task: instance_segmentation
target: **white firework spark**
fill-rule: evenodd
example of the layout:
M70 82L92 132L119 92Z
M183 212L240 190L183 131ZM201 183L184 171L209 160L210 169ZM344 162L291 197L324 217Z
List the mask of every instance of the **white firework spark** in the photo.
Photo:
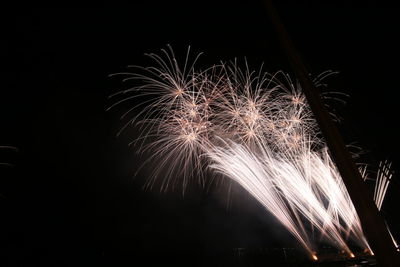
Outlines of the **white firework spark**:
M388 187L393 175L393 172L391 168L392 163L387 160L380 162L375 182L374 196L374 200L379 211L380 210L381 210L384 199L385 198ZM399 252L400 248L392 234L389 227L387 223L385 222L388 231L394 245Z
M258 157L243 145L233 143L225 147L217 147L207 153L214 162L210 167L224 174L240 184L283 224L300 242L311 255L315 250L315 246L309 238L311 227L317 229L325 240L329 241L334 245L352 255L351 251L345 240L350 236L360 247L370 249L362 231L358 216L335 166L325 148L320 154L306 149L300 154L277 155L267 147L262 147L262 156ZM305 218L309 225L305 225L301 218Z
M393 174L391 170L391 165L392 163L387 161L380 162L376 179L374 194L374 198L376 205L378 208L378 210L381 210L382 204L391 179Z
M211 121L211 106L217 93L215 89L219 83L208 79L213 78L208 71L201 72L195 70L193 66L200 54L196 57L193 63L189 64L190 49L188 49L183 69L179 66L171 47L167 50L162 50L164 57L154 54L147 55L156 62L156 67L149 67L145 68L133 66L140 73L117 73L126 77L123 81L139 80L141 84L110 96L114 98L122 95L122 100L116 101L109 109L129 100L140 97L142 102L128 110L121 118L122 119L134 111L141 110L138 114L132 117L120 131L133 124L141 129L141 136L132 143L138 145L140 151L153 151L152 155L147 161L157 160L158 164L147 184L151 186L159 176L164 176L161 190L169 190L177 184L177 180L172 177L182 177L183 190L185 190L190 178L197 175L201 184L203 183L201 174L204 168L204 162L201 156L204 152L204 148L210 145L209 141ZM155 141L144 144L151 139Z
M233 143L227 148L217 147L212 151L208 152L210 157L214 163L210 167L222 173L238 183L246 190L282 223L306 249L310 254L314 254L315 248L307 233L298 211L291 202L286 199L287 196L277 188L279 188L278 181L275 181L276 176L271 177L268 171L274 171L265 167L265 161L254 154L243 146ZM274 160L274 157L267 156L266 159ZM269 151L264 151L266 155L273 152Z
M178 180L174 177L183 177L183 190L192 178L199 177L200 184L204 184L203 173L206 169L219 172L242 186L285 226L315 259L316 247L311 237L317 229L323 239L354 256L347 244L348 237L363 248L370 249L362 231L360 221L341 178L327 150L307 102L299 84L282 72L271 74L260 69L258 73L250 71L247 65L244 71L238 67L236 62L214 66L204 71L196 70L194 64L199 56L189 65L189 48L183 68L179 66L170 46L168 50L163 50L163 57L153 54L148 54L156 63L157 67L137 68L145 74L125 73L127 80L138 80L141 84L112 96L121 98L111 108L126 101L140 97L145 101L130 109L122 117L128 116L132 111L141 110L138 114L130 119L127 125L134 124L140 128L142 136L135 140L141 150L149 150L152 154L148 160L158 159L158 166L149 182L151 186L156 177L164 176L162 190L166 190L175 186ZM332 72L325 72L315 79L316 86L322 85L322 79Z

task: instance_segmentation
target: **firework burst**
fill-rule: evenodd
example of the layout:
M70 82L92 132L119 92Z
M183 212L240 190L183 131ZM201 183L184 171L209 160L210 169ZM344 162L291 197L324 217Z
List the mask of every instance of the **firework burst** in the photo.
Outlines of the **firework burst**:
M239 68L236 61L225 64L220 64L204 70L194 69L199 55L190 61L190 49L188 49L183 67L179 66L172 49L168 46L168 50L162 50L163 57L152 53L148 55L157 65L145 68L135 67L136 73L119 73L125 77L125 81L136 80L139 85L113 95L112 98L123 97L109 108L139 97L143 101L127 111L122 117L126 117L134 111L139 111L136 115L131 117L123 129L132 124L141 129L141 136L134 141L141 151L151 151L148 161L157 160L158 165L149 181L148 185L152 185L157 177L163 176L162 191L175 187L178 183L182 183L184 191L191 179L195 178L204 186L204 172L220 173L239 184L255 198L289 230L309 253L312 258L316 257L316 245L313 238L318 232L320 237L347 252L349 256L354 255L347 244L349 238L363 248L370 249L362 231L360 221L341 178L322 138L309 106L298 82L293 82L288 75L282 72L271 74L261 69L257 72L251 71L246 63L245 69ZM316 86L323 86L322 80L333 72L324 72L314 80ZM183 181L178 181L175 177L182 177Z

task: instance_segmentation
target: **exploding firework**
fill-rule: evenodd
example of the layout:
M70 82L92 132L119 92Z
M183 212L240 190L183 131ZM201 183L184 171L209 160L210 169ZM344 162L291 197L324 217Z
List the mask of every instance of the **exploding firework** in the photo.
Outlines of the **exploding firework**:
M312 259L316 260L316 245L311 237L318 233L322 239L347 252L350 257L354 256L346 241L351 239L362 248L370 249L362 230L360 221L337 169L328 152L308 104L299 84L281 71L274 74L267 73L261 68L259 72L250 71L247 65L244 70L238 67L237 62L216 65L205 70L197 70L195 66L198 56L190 63L190 49L188 49L183 67L180 67L170 46L167 50L162 50L163 56L148 54L157 64L148 68L135 67L136 72L122 73L126 80L137 80L140 85L118 93L111 97L122 97L111 108L124 102L141 97L142 102L128 110L122 117L127 117L134 111L139 111L123 128L133 124L141 129L141 136L134 141L141 151L151 151L149 160L157 160L158 166L149 180L150 187L158 177L163 176L161 190L168 190L178 184L176 177L182 177L183 190L193 178L198 178L199 184L204 184L204 172L219 173L239 184L264 206L276 219L286 227L307 251ZM329 76L332 72L325 72L314 80L316 86L321 86L323 77ZM376 189L380 192L386 188L384 183L382 189Z
M137 66L132 66L138 72L128 73L118 73L125 76L125 81L134 80L139 80L142 84L111 96L116 97L122 95L122 99L114 103L109 109L126 101L141 97L141 103L128 110L121 118L125 118L133 111L141 110L138 114L129 120L121 130L134 123L141 131L141 136L134 141L141 151L153 151L152 156L147 161L157 160L158 165L148 182L147 186L152 186L158 176L163 176L161 190L167 190L172 188L178 183L174 177L182 177L183 190L185 190L190 178L199 177L199 182L203 185L203 171L205 167L202 156L206 148L211 145L210 140L212 128L211 119L212 113L211 106L218 93L218 82L210 80L217 75L211 76L210 71L195 71L194 64L198 57L190 65L189 61L190 49L188 50L184 66L181 68L176 61L173 51L169 46L169 50L162 50L164 58L154 54L147 54L156 63L157 67L142 68ZM155 141L145 143L151 139Z
M380 209L381 211L382 206L388 187L393 175L393 172L391 168L392 163L387 160L381 162L380 161L378 170L376 180L375 178L374 200L379 211ZM398 251L400 250L396 240L395 239L386 221L385 222L386 227L394 245Z
M345 241L350 237L361 247L370 249L364 236L358 217L337 171L326 149L320 152L313 152L307 149L301 154L289 156L278 156L267 147L263 148L262 155L258 156L243 145L237 144L232 144L228 147L220 147L216 148L208 153L214 163L211 167L237 182L251 194L293 234L312 256L315 245L309 237L311 227L316 228L324 239L352 256L352 252Z
M391 164L393 163L386 161L382 162L380 162L376 180L374 194L374 199L378 210L381 210L384 198L393 174L391 170Z

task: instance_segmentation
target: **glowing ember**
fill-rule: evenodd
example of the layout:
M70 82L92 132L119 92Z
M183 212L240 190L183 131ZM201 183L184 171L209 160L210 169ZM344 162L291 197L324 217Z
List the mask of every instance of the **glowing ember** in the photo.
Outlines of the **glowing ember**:
M314 261L318 261L318 257L314 254L313 253L312 258Z

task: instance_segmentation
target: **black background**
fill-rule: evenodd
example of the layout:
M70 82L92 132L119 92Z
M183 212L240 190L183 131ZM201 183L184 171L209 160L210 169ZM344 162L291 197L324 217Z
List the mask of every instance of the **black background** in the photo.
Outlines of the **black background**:
M126 66L149 64L143 53L158 52L169 43L182 61L189 44L194 52L204 52L197 66L204 67L223 61L246 58L255 70L263 61L268 71L290 70L262 4L258 2L236 1L201 1L190 3L168 3L159 1L118 7L105 3L92 8L12 8L2 10L0 53L1 76L0 83L0 144L18 147L18 152L0 150L1 161L12 163L14 167L0 166L0 247L0 266L132 266L157 263L185 263L189 265L211 265L215 255L229 255L233 248L248 248L297 246L292 237L266 213L258 203L237 187L228 202L226 189L214 187L208 192L193 184L184 197L180 191L164 193L142 190L146 169L136 179L132 176L140 164L140 158L128 144L136 130L130 129L118 138L114 137L124 123L118 118L127 109L117 108L109 112L104 111L110 104L109 95L123 88L119 78L108 78L109 74L126 70ZM370 164L387 158L393 161L395 171L399 170L398 77L400 57L399 46L399 9L379 1L365 1L359 2L279 1L278 9L298 50L312 74L331 69L341 72L327 81L333 89L350 95L347 105L339 111L344 120L341 127L347 142L355 141L369 154L363 159ZM389 222L397 226L399 185L398 177L394 177L383 208Z

